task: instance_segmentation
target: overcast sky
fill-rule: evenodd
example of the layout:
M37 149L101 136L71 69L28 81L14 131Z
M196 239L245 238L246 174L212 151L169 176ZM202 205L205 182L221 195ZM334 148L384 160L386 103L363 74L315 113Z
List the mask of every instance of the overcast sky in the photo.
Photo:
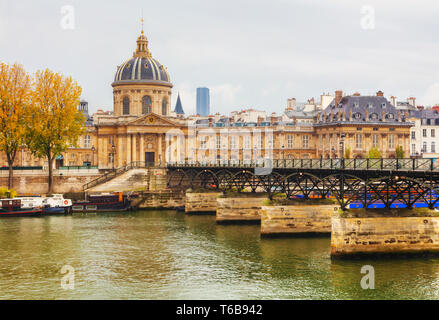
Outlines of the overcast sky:
M92 112L98 109L113 110L112 83L118 65L132 56L140 29L140 18L143 10L145 30L153 57L167 67L174 85L172 103L173 109L179 91L186 114L194 113L196 87L205 86L211 88L211 111L223 113L249 107L279 112L285 108L287 98L294 97L300 102L313 97L319 100L320 94L340 89L348 93L374 94L378 90L384 91L386 97L394 95L403 100L410 96L416 96L419 103L427 105L439 103L439 2L422 0L357 1L351 0L273 0L269 1L247 0L188 0L120 1L52 0L26 1L0 0L0 60L7 63L21 62L30 73L46 67L73 76L83 87L82 97L88 101ZM74 7L74 29L64 29L60 26L66 22L66 14L60 11L66 4ZM371 16L371 7L374 11L374 22Z

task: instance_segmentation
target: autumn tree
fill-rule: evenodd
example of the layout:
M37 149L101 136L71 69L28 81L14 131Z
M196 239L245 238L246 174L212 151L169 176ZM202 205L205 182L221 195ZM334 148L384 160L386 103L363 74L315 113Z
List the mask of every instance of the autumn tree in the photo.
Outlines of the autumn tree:
M55 73L47 69L45 70L36 72L34 80L32 99L32 104L33 112L27 133L27 144L32 153L40 157L45 157L47 160L49 175L48 184L48 189L49 195L53 190L53 160L70 146L77 146L77 142L80 135L84 132L85 118L81 112L77 108L80 102L81 88L71 77L65 77L59 73Z
M31 84L30 76L27 74L22 65L16 63L11 65L0 63L0 150L4 152L6 156L9 170L8 187L10 190L13 186L13 164L18 150L23 144L25 136L26 118L29 114L30 110Z

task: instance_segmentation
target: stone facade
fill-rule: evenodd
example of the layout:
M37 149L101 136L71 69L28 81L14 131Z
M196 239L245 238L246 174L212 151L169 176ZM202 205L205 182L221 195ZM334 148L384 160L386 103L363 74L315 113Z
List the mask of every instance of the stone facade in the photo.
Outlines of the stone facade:
M261 219L261 208L266 197L235 197L231 198L223 197L225 198L219 197L217 200L217 210L216 219L217 223L243 222L247 222L260 223Z
M289 235L324 234L330 235L331 231L331 219L334 212L340 208L336 205L307 205L305 203L302 205L276 206L261 206L261 235L264 236Z
M331 250L331 256L336 257L343 257L357 255L373 254L416 253L439 253L439 217L390 217L344 218L335 213L332 219Z
M205 192L201 193L193 192L186 192L185 212L188 213L208 213L206 212L216 213L217 209L217 197L223 194L220 192Z

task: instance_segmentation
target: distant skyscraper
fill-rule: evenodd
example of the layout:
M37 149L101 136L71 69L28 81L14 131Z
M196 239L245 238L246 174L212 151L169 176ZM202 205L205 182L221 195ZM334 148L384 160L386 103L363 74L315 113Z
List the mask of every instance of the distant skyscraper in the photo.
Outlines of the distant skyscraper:
M209 89L205 87L199 87L201 88L197 88L197 97L196 110L197 114L201 115L202 116L208 116L210 113L210 100Z

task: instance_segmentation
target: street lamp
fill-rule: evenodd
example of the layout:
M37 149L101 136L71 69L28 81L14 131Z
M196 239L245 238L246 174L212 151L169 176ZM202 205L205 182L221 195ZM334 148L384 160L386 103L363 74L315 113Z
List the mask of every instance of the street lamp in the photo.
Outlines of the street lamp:
M114 168L115 163L115 160L116 148L114 144L113 143L111 147L112 161L112 167L114 172L115 166Z
M341 137L340 141L340 145L341 159L344 159L344 141L345 135L343 132L340 137Z
M92 166L94 166L94 156L95 148L93 145L91 149L92 153Z

